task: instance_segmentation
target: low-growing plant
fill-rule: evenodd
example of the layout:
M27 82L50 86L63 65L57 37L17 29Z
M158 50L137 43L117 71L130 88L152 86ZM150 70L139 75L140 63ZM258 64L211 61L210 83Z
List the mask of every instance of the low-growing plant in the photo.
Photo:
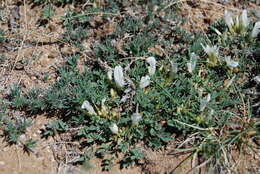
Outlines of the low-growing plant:
M245 11L237 25L229 18L228 28L222 20L211 26L206 36L199 34L188 33L179 26L173 26L166 21L174 16L169 8L165 9L165 18L157 15L157 11L148 10L146 15L142 18L126 15L118 16L116 28L109 34L105 34L97 37L98 43L93 44L93 54L86 56L83 50L82 41L88 39L87 29L96 29L94 25L90 23L95 13L89 13L89 11L98 11L101 18L99 22L103 24L110 20L120 6L116 1L109 1L103 8L93 7L84 12L68 11L63 18L63 25L67 31L62 35L63 41L81 49L76 54L64 55L66 62L58 71L59 79L45 92L40 89L34 89L26 93L21 92L21 87L15 85L11 91L9 97L13 109L24 110L28 113L44 112L48 114L55 113L57 120L50 122L43 131L43 136L52 136L57 133L72 132L69 130L78 130L71 134L71 140L80 141L81 148L86 150L77 162L84 163L94 156L102 158L104 170L109 170L113 164L114 154L121 153L125 156L120 161L121 167L127 167L144 157L138 145L142 141L145 147L156 149L160 148L175 140L173 135L186 137L191 134L196 135L192 149L192 154L201 156L205 163L213 165L220 161L222 166L229 167L229 161L222 162L222 159L227 159L226 153L234 149L241 149L249 144L249 140L259 139L259 122L254 120L251 109L253 101L245 97L243 92L246 81L251 81L245 75L250 74L258 66L256 61L250 58L252 51L257 49L258 39L249 34L253 29L252 25L241 26L245 21ZM25 131L25 126L18 128L11 123L5 134L13 142L17 141L17 136ZM78 71L77 62L84 56L89 58L86 63L84 72ZM34 145L33 141L27 141L28 147ZM87 147L95 145L90 151ZM162 10L164 6L161 6L157 9ZM232 127L233 123L239 126ZM92 66L87 66L90 61ZM17 125L24 125L19 122Z

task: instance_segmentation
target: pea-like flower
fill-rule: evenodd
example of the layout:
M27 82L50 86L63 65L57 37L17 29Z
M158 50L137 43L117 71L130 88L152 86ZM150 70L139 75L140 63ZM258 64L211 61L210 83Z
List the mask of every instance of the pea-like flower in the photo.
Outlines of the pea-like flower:
M211 94L208 94L208 95L201 99L200 102L200 110L201 112L204 111L204 110L211 99Z
M171 67L171 73L176 74L178 71L178 63L174 62L175 61L170 61Z
M136 112L132 114L131 118L133 126L134 125L135 125L139 123L141 121L142 117L138 110L138 106L137 104L136 111Z
M228 67L233 68L237 67L239 64L237 61L231 60L231 57L230 56L226 56L225 59L226 63Z
M196 66L197 61L198 57L195 53L191 53L190 60L187 64L188 71L191 73L192 73Z
M245 30L248 26L250 22L250 21L247 15L247 10L243 10L243 11L240 17L241 26L245 28Z
M148 57L146 60L147 63L149 64L148 71L151 76L154 75L154 74L156 70L156 61L155 57Z
M228 27L230 32L233 33L235 33L240 34L245 32L250 22L250 21L247 15L247 10L243 10L242 14L240 16L236 16L235 21L235 23L232 16L232 13L230 12L225 10L224 15L224 20Z
M109 69L107 73L107 75L108 79L112 81L113 77L113 70L111 69Z
M224 20L227 25L229 28L230 29L232 29L232 27L234 24L234 22L232 17L232 13L228 12L230 11L225 10L224 13Z
M216 66L218 61L219 51L217 46L212 46L206 45L205 47L202 43L201 45L202 47L205 52L208 56L208 63L213 66Z
M141 76L140 84L139 82L139 86L141 89L145 88L150 85L151 81L149 76L147 75L142 77Z
M119 130L117 124L116 123L112 123L110 127L109 125L109 128L113 134L118 134Z
M82 109L86 109L90 115L97 115L94 109L90 103L86 100L87 101L84 101L81 107Z
M260 32L260 22L256 22L252 31L251 36L252 38L256 38Z
M114 78L115 82L118 87L123 88L125 85L123 70L123 68L119 65L115 67L114 70Z

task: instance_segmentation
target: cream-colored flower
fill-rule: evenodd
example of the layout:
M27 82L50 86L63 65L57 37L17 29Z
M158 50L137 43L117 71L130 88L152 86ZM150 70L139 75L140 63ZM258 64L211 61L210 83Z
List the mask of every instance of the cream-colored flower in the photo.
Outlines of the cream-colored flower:
M231 57L230 56L226 56L225 59L227 66L233 68L237 67L239 64L237 61L231 60Z
M145 76L143 76L140 81L139 86L141 89L145 88L150 85L151 81L149 76L147 75Z
M208 95L200 100L200 110L201 112L204 111L204 110L211 99L211 94L208 94Z
M218 51L218 47L216 46L211 46L207 45L205 46L202 44L201 44L203 48L203 49L208 56L211 56L218 57L218 53L219 55Z
M148 71L151 76L154 75L154 74L156 70L156 61L155 57L148 57L146 60L147 63L149 64Z
M178 63L174 62L175 61L170 61L171 67L171 73L172 73L176 74L178 71Z
M231 27L235 24L234 23L232 16L232 13L226 10L224 12L224 20L228 27L231 28L233 28Z
M109 128L113 134L118 134L119 130L117 124L116 123L112 123L110 127L109 125Z
M141 121L142 117L138 110L138 106L137 104L136 111L136 112L132 114L131 118L133 126L134 125L135 125L139 123Z
M87 101L84 101L81 107L82 109L86 109L90 115L97 115L94 109L90 103L86 100Z
M234 34L234 33L241 34L245 32L250 22L250 21L247 15L247 10L243 10L242 14L240 16L236 16L234 21L232 17L232 13L228 11L225 11L224 14L224 20L228 27L230 32Z
M107 73L107 75L108 79L112 81L113 77L113 70L111 69L109 69Z
M192 73L196 66L197 61L198 57L195 53L191 53L190 60L187 64L188 71L191 73Z
M260 32L260 22L256 22L252 31L251 36L252 38L256 38Z
M119 65L115 67L114 70L114 78L115 82L118 87L123 88L125 85L123 70L123 68Z
M243 10L243 11L240 17L242 27L247 28L250 22L248 17L247 14L247 10Z
M208 63L213 66L216 66L218 61L218 57L219 53L218 48L217 46L212 46L206 45L205 47L202 43L201 45L202 47L205 52L208 56Z

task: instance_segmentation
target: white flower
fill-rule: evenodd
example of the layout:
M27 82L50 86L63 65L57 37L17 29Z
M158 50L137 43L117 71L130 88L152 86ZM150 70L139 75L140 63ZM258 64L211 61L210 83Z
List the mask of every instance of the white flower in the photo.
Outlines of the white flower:
M116 123L112 123L110 127L109 125L109 128L113 134L118 134L119 129L118 128L117 124Z
M204 48L203 49L208 56L211 56L218 57L218 53L219 55L218 51L218 47L216 46L212 46L206 45L206 47L202 44L200 45Z
M231 27L235 24L234 23L232 16L232 13L228 12L230 11L225 10L224 13L224 20L226 24L227 24L229 28L233 28Z
M200 100L200 110L201 112L205 110L203 109L205 109L207 104L208 104L211 99L211 95L209 93L208 95Z
M202 96L204 89L205 88L198 88L198 93L200 97Z
M249 20L247 14L247 10L243 10L243 11L240 17L241 23L241 24L244 28L248 28L247 27L249 24Z
M208 60L207 60L210 65L212 66L216 66L218 62L218 54L219 56L218 47L216 46L212 46L206 45L205 47L202 43L201 46L202 46L204 51L205 51L208 56Z
M170 61L171 67L171 72L176 74L178 71L178 63L174 62L175 61Z
M109 80L112 80L113 78L113 70L111 69L109 69L107 73L107 76Z
M106 98L103 98L101 102L101 110L102 114L107 114L108 113L108 109L106 105L105 106Z
M226 56L225 59L227 66L232 67L230 68L234 68L238 66L240 64L236 61L230 59L232 58L230 56Z
M151 76L154 75L154 74L156 70L156 59L153 57L148 57L146 60L147 63L149 64L148 71Z
M258 84L260 84L260 75L259 75L255 77L252 79Z
M256 22L252 31L251 36L252 38L256 38L260 32L260 22Z
M137 104L136 111L136 112L132 114L131 118L133 126L134 125L135 125L139 123L142 118L142 117L138 110L138 106Z
M94 109L90 103L86 100L87 101L84 101L81 107L82 109L86 109L90 115L97 115Z
M146 76L143 76L140 81L139 87L142 89L145 88L150 85L151 81L150 82L150 78L147 74Z
M118 87L123 88L125 84L123 70L123 68L119 65L115 67L114 70L114 78L115 82Z
M187 64L188 70L191 74L192 73L196 66L197 61L198 57L195 53L191 53L190 60Z

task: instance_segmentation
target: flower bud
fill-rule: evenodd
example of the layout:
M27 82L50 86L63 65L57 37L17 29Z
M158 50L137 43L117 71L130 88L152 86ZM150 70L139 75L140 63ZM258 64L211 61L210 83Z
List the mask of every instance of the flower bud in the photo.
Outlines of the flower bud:
M107 73L107 75L108 79L112 81L113 77L112 78L113 74L113 70L111 69L109 69Z
M118 128L117 124L116 123L112 123L110 127L109 125L109 128L113 134L118 134L119 129Z
M86 109L90 115L97 115L94 109L90 103L86 100L87 101L84 101L81 107L82 109Z
M230 30L234 24L233 18L232 17L232 13L228 12L230 11L225 10L224 13L224 20L227 25L229 28Z
M156 70L156 59L153 57L148 57L146 60L147 63L149 64L148 71L151 76L154 75L154 74Z
M197 61L198 57L195 53L191 53L190 60L187 64L188 70L191 74L192 73L196 66Z
M243 11L240 17L241 23L241 24L244 29L248 27L246 26L248 26L250 21L249 20L247 14L247 10L243 10Z
M231 60L231 57L230 56L226 56L225 59L227 66L233 68L237 67L237 66L240 64L236 61Z
M260 32L260 22L256 22L252 31L251 36L252 38L256 38Z
M151 81L150 82L150 78L147 74L146 76L143 76L140 81L139 87L142 89L145 88L150 85Z
M171 73L176 74L178 71L178 63L174 62L175 61L170 61L171 67Z
M205 109L207 104L208 104L211 99L211 95L209 93L208 95L200 100L200 110L201 112L205 110L203 109Z
M123 68L119 65L115 67L114 70L114 78L115 82L118 87L123 88L125 84L123 70Z
M136 111L136 112L132 114L131 118L133 126L134 125L135 125L139 123L142 118L142 117L138 110L138 106L137 104Z

